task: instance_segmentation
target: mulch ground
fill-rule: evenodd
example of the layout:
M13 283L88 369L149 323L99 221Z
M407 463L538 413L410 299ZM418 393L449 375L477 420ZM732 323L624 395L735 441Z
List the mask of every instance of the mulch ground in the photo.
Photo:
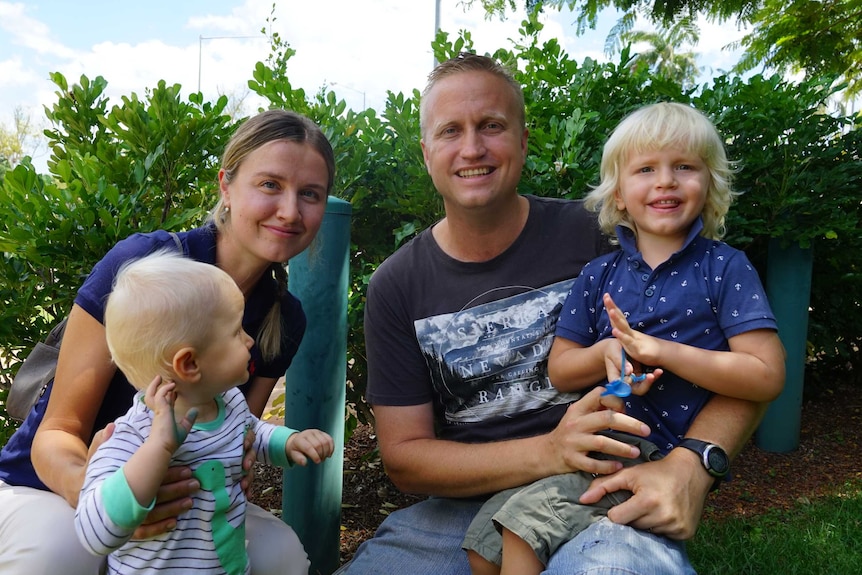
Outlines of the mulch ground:
M862 467L859 463L859 448L862 443L862 385L840 384L833 389L805 399L803 404L799 448L789 453L771 453L758 448L752 440L734 463L734 480L710 496L705 513L705 518L720 519L730 516L746 517L761 514L770 509L784 509L809 502L839 490L847 481L862 478ZM372 536L380 522L393 510L417 501L419 497L401 494L388 479L376 454L376 441L371 428L364 426L357 429L345 448L341 543L341 560L347 562L361 542ZM282 477L280 469L258 464L251 500L265 508L281 510Z
M772 453L761 450L752 441L734 463L734 480L715 493L708 502L706 517L722 518L731 515L743 517L760 514L770 509L785 509L836 493L849 481L862 479L862 466L859 461L859 449L862 444L862 384L841 384L803 402L799 447L790 453Z

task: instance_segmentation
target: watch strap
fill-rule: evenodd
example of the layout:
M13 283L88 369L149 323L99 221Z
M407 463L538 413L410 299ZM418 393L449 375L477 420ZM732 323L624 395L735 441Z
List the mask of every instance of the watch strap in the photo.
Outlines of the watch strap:
M720 446L702 440L691 438L685 438L677 445L696 453L699 457L702 465L707 472L716 480L711 490L717 489L720 484L729 475L729 459L725 451ZM724 472L714 469L710 462L710 456L714 449L722 455L726 466Z

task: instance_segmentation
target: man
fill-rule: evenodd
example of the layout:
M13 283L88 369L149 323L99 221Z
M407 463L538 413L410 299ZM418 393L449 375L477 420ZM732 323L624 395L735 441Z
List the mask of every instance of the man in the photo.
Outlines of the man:
M445 217L380 265L369 286L365 323L369 370L368 399L374 410L381 455L391 480L403 491L431 495L430 499L389 515L373 538L362 545L345 571L351 575L397 570L406 574L469 574L469 566L461 545L467 527L487 495L544 477L581 469L601 476L581 500L593 503L607 492L628 489L635 495L560 549L548 563L548 573L568 575L597 567L628 569L627 573L692 573L680 541L694 535L708 490L714 481L694 452L676 448L663 460L620 471L619 464L588 457L591 450L631 458L637 449L594 432L608 428L644 436L649 430L634 418L601 407L598 388L581 398L556 392L547 378L547 356L560 306L583 264L603 250L593 219L578 202L520 196L516 191L527 152L523 94L509 73L488 57L464 54L437 67L431 74L420 107L423 152L426 166L444 202ZM736 454L752 431L760 413L757 405L715 397L696 420L689 436L718 444ZM596 382L606 375L596 371Z

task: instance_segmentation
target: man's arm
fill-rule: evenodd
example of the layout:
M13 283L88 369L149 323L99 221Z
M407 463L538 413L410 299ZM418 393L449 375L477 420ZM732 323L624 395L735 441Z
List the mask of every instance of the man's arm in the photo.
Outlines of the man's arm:
M693 437L722 446L732 458L736 457L741 451L756 429L764 415L768 404L733 399L725 396L716 395L709 402L691 425L686 437Z
M700 521L706 497L715 479L706 472L696 453L682 448L675 448L664 459L627 468L613 475L596 479L579 501L586 504L594 503L607 493L625 489L635 493L632 498L610 510L608 516L612 521L642 529L648 529L675 539L684 540L694 536ZM749 402L716 395L699 413L686 436L721 445L732 458L739 454L762 418L767 404Z
M434 436L433 411L431 403L414 406L374 406L376 429L382 457L387 473L398 488L405 492L448 497L469 497L525 484L552 475L578 470L604 474L615 472L622 464L587 457L589 451L598 451L623 457L636 457L636 448L594 433L609 428L642 436L649 434L647 426L633 418L604 407L601 402L614 401L621 401L617 398L600 398L601 388L596 388L580 400L572 404L557 427L551 433L533 437L478 444L470 444L438 439Z

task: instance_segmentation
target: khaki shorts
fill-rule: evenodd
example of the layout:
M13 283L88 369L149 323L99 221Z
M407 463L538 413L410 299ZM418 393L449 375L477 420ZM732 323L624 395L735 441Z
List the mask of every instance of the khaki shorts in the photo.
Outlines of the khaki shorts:
M547 477L528 485L501 491L490 498L483 506L472 522L465 536L463 549L474 551L490 562L499 565L502 557L502 544L501 527L508 529L528 543L545 566L550 557L557 549L591 524L605 516L610 508L626 500L631 496L631 492L621 491L610 493L593 505L583 505L577 501L596 477L583 471ZM610 456L600 453L591 453L593 458L620 461L626 467L662 458L662 454L654 444L642 438L616 432L608 431L602 434L638 447L641 455L633 459Z

